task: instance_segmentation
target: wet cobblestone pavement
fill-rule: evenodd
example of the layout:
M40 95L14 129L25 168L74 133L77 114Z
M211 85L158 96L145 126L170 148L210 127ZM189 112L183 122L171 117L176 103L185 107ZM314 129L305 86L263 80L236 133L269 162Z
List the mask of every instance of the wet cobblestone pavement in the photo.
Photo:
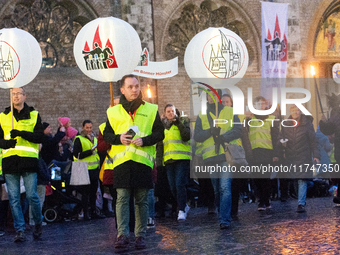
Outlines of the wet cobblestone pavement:
M173 219L166 219L156 220L156 227L152 230L148 230L146 242L147 248L141 251L135 251L132 236L130 250L124 254L340 254L340 207L335 207L330 196L325 198L315 198L307 199L306 213L296 213L297 200L289 200L285 204L278 201L272 201L272 210L265 212L257 212L257 204L248 204L240 203L239 210L239 221L233 221L230 229L224 230L219 229L217 215L207 215L207 208L193 208L189 211L187 220L182 224ZM31 231L27 232L27 241L23 243L13 243L14 230L8 230L4 236L0 237L0 254L114 254L114 243L117 236L113 217L100 220L84 221L77 221L49 224L43 228L44 232L41 240L33 240Z

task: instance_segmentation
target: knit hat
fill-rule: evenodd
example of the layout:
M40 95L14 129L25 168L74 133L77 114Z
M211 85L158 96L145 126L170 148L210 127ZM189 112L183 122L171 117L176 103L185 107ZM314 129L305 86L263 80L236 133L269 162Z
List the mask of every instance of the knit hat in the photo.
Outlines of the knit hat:
M72 127L68 127L66 131L66 133L69 138L73 138L78 134L78 130Z
M58 120L64 127L70 120L70 118L66 117L59 117Z
M43 124L44 130L50 125L49 123L45 122L41 123Z

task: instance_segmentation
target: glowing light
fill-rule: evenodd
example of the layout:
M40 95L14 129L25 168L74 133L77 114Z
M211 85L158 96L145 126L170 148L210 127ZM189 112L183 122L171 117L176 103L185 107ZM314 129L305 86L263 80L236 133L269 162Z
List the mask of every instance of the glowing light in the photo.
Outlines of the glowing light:
M310 71L312 76L315 76L315 71L314 66L311 65L311 67Z
M148 83L147 87L148 86L147 92L148 98L151 98L152 97L150 87Z

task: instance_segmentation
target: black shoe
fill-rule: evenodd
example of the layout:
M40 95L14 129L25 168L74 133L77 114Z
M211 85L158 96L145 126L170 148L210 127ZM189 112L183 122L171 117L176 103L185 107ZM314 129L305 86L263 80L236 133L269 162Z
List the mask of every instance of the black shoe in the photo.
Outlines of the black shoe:
M230 227L230 225L225 223L221 223L220 225L220 229L222 230L231 228Z
M337 197L337 196L333 198L333 202L337 204L340 204L340 197Z
M101 214L95 213L93 214L91 214L91 219L102 219L106 218L106 216L100 213Z
M117 238L117 239L115 243L115 249L124 250L128 250L129 244L129 238L127 236L123 235L122 235L118 237Z
M15 239L14 237L14 242L22 242L26 241L26 237L24 232L22 231L18 231L16 234Z
M34 227L33 235L34 239L38 239L42 234L42 223L38 224L37 223Z
M216 214L216 209L215 205L213 206L208 207L208 214Z
M305 207L304 205L298 205L297 212L300 213L306 212Z
M233 214L231 215L232 221L238 221L239 219L237 214Z
M135 249L141 250L139 249L144 249L146 248L145 239L144 237L138 236L140 237L136 237L135 242Z
M155 218L165 218L165 212L163 211L158 211L157 213L156 211Z
M265 211L266 210L266 206L263 204L261 202L258 206L258 211Z

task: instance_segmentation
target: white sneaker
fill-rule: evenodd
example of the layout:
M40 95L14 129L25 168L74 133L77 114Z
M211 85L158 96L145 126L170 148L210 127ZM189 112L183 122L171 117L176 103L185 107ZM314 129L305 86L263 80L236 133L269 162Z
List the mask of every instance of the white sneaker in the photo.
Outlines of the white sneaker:
M184 211L180 210L178 214L178 216L177 220L186 220L186 213Z
M147 223L147 228L154 228L155 226L154 219L150 217L149 216Z
M185 215L187 216L188 211L189 213L190 207L190 206L186 204L185 211Z

